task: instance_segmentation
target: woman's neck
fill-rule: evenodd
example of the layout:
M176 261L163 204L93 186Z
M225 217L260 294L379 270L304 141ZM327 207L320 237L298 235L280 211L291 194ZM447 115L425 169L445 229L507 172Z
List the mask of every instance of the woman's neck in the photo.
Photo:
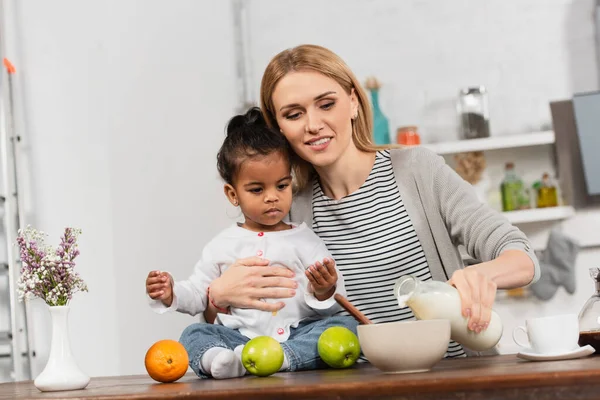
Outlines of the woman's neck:
M364 183L368 177L374 165L376 154L375 152L365 152L360 150L353 146L349 146L342 157L335 163L327 167L315 168L319 177L322 190L326 196L335 200L339 200L358 190Z

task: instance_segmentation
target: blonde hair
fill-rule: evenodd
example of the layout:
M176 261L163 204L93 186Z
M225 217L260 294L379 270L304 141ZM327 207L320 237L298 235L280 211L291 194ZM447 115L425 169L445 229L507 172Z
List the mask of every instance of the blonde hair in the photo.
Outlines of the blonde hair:
M268 64L263 75L260 91L260 105L266 121L271 128L280 129L277 123L272 97L275 87L284 76L291 72L298 71L312 71L320 73L334 80L350 95L353 88L358 102L358 117L352 121L353 128L352 139L357 149L366 152L373 152L385 147L374 145L372 140L373 118L371 107L366 93L353 73L343 60L333 52L323 47L315 45L301 45L284 51L276 55ZM314 176L315 171L311 164L296 156L294 171L297 189L302 190Z

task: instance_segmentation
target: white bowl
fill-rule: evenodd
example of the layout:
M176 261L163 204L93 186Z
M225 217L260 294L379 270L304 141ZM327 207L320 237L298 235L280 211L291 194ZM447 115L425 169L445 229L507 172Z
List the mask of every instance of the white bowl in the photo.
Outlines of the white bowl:
M428 371L443 358L447 350L450 339L450 321L443 319L406 321L387 323L362 325L358 325L358 337L362 351L370 363L382 371L388 373L408 373Z

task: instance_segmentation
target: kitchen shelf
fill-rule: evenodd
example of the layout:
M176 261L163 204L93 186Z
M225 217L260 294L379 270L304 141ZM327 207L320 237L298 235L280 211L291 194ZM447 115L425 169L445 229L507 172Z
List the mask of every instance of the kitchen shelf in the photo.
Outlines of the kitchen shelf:
M532 209L504 212L503 213L512 224L517 224L548 221L566 219L575 215L575 211L573 207L569 206L559 206L557 207L552 207Z
M501 136L475 139L462 140L447 142L425 144L421 145L441 155L475 151L484 151L511 148L544 145L553 144L555 141L555 136L553 131L544 131L525 134Z

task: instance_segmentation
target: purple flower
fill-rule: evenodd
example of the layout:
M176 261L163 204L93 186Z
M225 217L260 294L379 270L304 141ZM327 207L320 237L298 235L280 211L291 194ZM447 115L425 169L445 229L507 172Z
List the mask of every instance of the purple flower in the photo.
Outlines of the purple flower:
M66 305L74 293L88 290L86 285L77 272L74 271L75 264L74 260L79 254L77 243L77 238L81 231L73 228L65 228L59 245L55 250L44 245L44 234L28 226L25 230L20 230L17 239L22 263L21 274L18 284L19 295L21 299L26 296L41 297L48 305Z

